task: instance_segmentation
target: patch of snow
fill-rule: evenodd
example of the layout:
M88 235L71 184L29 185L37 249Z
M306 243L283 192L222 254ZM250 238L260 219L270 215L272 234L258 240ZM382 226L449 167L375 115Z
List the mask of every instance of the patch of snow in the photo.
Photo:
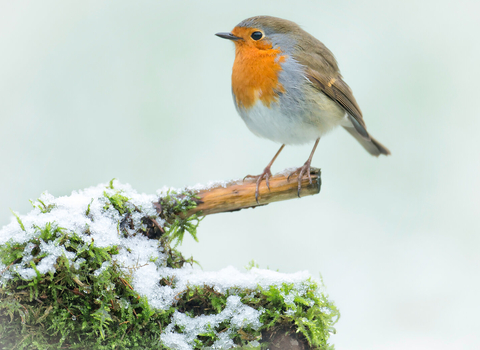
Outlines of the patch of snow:
M262 325L259 321L260 312L242 303L239 296L228 296L226 307L220 313L211 315L202 315L193 318L177 311L173 314L172 321L161 336L163 344L173 349L183 350L192 349L196 337L200 334L212 331L222 323L228 321L230 327L226 330L219 330L215 332L219 339L213 344L212 349L230 349L235 345L230 337L231 333L243 327L251 327L256 330ZM181 334L174 331L176 326L183 330Z
M151 203L159 198L154 195L139 194L127 184L122 184L115 179L113 183L115 190L109 189L105 183L79 191L73 191L71 195L55 198L47 192L43 193L39 199L47 206L54 206L49 212L43 214L37 206L28 215L18 215L24 226L25 232L20 226L16 218L12 217L11 222L0 230L0 244L22 244L40 235L38 228L42 229L49 223L57 227L61 227L68 232L75 233L87 244L93 243L97 247L104 247L119 246L119 253L113 257L125 268L132 268L148 263L150 258L164 260L166 256L160 251L158 241L150 240L144 236L123 237L119 232L118 227L122 217L111 205L104 209L109 200L104 196L104 191L111 196L120 190L122 195L130 198L129 203L141 211L140 215L132 214L132 219L137 228L142 225L141 218L147 216L158 218L156 211ZM54 270L54 264L59 256L64 256L75 266L79 266L74 253L66 251L64 247L54 241L48 242L40 241L40 254L46 255L36 267L41 274ZM37 275L29 263L32 259L31 252L34 246L30 242L26 247L22 262L11 267L0 276L0 283L4 283L12 277L12 272L16 272L23 278L28 280L33 278ZM37 200L34 205L44 207ZM88 215L86 210L90 207Z
M227 186L241 182L241 179L234 179L236 180L224 181L211 181L206 184L197 184L193 186L190 186L186 187L186 190L196 192L207 190L212 190L210 189L221 187L226 188Z
M274 174L274 176L278 175L282 175L286 177L287 177L299 168L297 167L288 167L290 168L286 168L283 170Z

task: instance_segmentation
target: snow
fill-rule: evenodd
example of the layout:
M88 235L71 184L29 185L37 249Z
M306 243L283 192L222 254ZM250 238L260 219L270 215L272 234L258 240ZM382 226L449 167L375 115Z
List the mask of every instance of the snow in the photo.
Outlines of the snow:
M219 293L232 292L239 289L249 289L254 290L259 286L265 289L273 285L279 286L285 283L292 283L296 285L296 290L306 293L304 283L310 276L307 271L290 274L286 274L273 271L254 268L246 272L241 272L232 266L229 266L217 272L199 270L188 265L180 269L175 269L164 267L156 267L150 264L140 268L134 272L134 276L133 287L139 294L147 297L151 306L160 309L168 309L172 304L174 297L189 287L198 286L209 286ZM158 283L163 277L173 281L173 286L162 286ZM294 296L291 296L293 304Z
M286 177L290 176L290 175L298 169L298 167L288 167L290 168L285 168L285 169L275 174L274 175L274 176L278 175L282 175Z
M154 308L165 310L176 304L176 298L188 288L194 286L209 286L220 293L229 292L226 307L220 313L212 315L203 315L193 318L177 311L173 315L171 324L164 330L161 339L164 344L172 349L191 350L196 337L226 321L231 325L227 331L217 333L218 339L211 349L223 349L232 348L233 344L229 336L231 332L247 326L257 329L261 326L259 319L261 312L243 304L237 292L242 289L256 290L259 286L265 289L273 285L279 286L285 283L295 284L295 291L283 297L292 307L295 295L303 295L306 291L306 282L310 277L307 271L289 274L255 268L242 273L231 265L216 272L199 270L188 265L180 269L166 268L166 257L158 241L139 235L125 237L118 230L122 217L112 205L106 206L108 200L103 194L113 195L119 191L130 199L128 203L142 212L133 212L131 216L136 230L143 225L141 218L147 216L154 218L161 224L163 223L152 204L158 197L154 195L139 194L127 184L114 180L112 189L105 183L79 191L74 191L71 195L55 198L46 192L39 198L46 206L53 206L50 212L44 213L37 207L26 215L18 215L25 228L25 232L15 218L0 230L0 244L13 243L24 243L39 235L40 230L50 223L76 234L87 244L93 244L98 247L119 246L119 253L111 258L132 276L132 286L136 292L147 298L150 306ZM41 239L39 247L44 257L36 266L37 270L43 274L55 269L54 265L58 257L64 256L75 266L79 266L81 260L57 241L45 242ZM33 243L28 243L25 248L23 260L8 268L0 263L0 285L4 284L16 274L27 280L33 279L37 274L31 266ZM205 186L199 185L189 188L196 191L219 186L226 186L229 182L212 182ZM106 261L100 268L92 273L96 276L100 275L109 265ZM173 285L162 286L159 281L167 277ZM170 189L164 188L156 192L160 195L165 195ZM175 331L177 325L184 329L180 334ZM38 201L33 203L36 207L41 204Z
M227 299L227 305L219 314L213 315L203 315L193 318L177 311L173 314L172 321L161 336L162 342L169 348L181 350L189 350L193 344L195 339L198 334L206 333L212 329L220 325L222 322L229 321L230 326L226 331L219 333L219 338L215 343L212 348L217 349L229 349L235 345L229 336L234 330L249 326L257 330L261 325L258 319L261 312L254 309L242 303L239 296L229 296ZM182 334L176 333L174 331L175 326L179 326L184 329Z
M197 192L205 190L210 190L214 188L222 187L225 188L230 185L234 184L242 180L238 179L237 180L223 181L211 181L206 184L197 184L193 186L188 186L186 189L190 191Z

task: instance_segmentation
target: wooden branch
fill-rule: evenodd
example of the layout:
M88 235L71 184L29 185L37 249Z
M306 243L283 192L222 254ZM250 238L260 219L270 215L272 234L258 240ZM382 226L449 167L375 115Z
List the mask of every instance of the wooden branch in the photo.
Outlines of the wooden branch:
M211 188L195 191L200 198L198 206L185 214L186 217L198 213L203 216L218 213L235 211L247 208L252 208L269 204L269 203L291 199L298 198L298 187L297 176L292 176L288 182L285 174L277 174L269 179L270 191L267 187L265 181L261 182L259 190L259 203L255 201L256 179L250 179L233 181L225 185L218 185ZM318 194L321 187L321 170L316 168L311 168L312 185L306 176L302 180L302 188L299 196L303 197Z

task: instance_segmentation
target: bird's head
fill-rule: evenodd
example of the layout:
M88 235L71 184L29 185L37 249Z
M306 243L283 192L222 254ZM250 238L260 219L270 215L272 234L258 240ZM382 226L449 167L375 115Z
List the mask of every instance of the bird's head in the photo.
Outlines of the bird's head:
M304 33L298 25L293 22L279 18L268 16L258 16L246 19L238 24L231 32L224 32L215 34L219 37L233 41L238 49L248 49L246 48L261 50L280 49L284 52L288 52L294 49L298 36Z

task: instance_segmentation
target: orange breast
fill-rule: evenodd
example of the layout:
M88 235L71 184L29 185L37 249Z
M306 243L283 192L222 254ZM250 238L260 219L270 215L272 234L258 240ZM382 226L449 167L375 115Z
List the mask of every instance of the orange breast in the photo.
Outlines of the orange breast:
M268 43L264 48L259 49L258 45L255 47L243 42L239 41L234 44L236 44L236 52L232 75L232 88L236 98L237 105L248 109L252 107L258 100L262 101L264 105L268 106L279 98L276 92L284 92L284 88L279 82L278 77L279 73L282 69L280 63L285 61L285 56L282 56L282 51L268 47Z

